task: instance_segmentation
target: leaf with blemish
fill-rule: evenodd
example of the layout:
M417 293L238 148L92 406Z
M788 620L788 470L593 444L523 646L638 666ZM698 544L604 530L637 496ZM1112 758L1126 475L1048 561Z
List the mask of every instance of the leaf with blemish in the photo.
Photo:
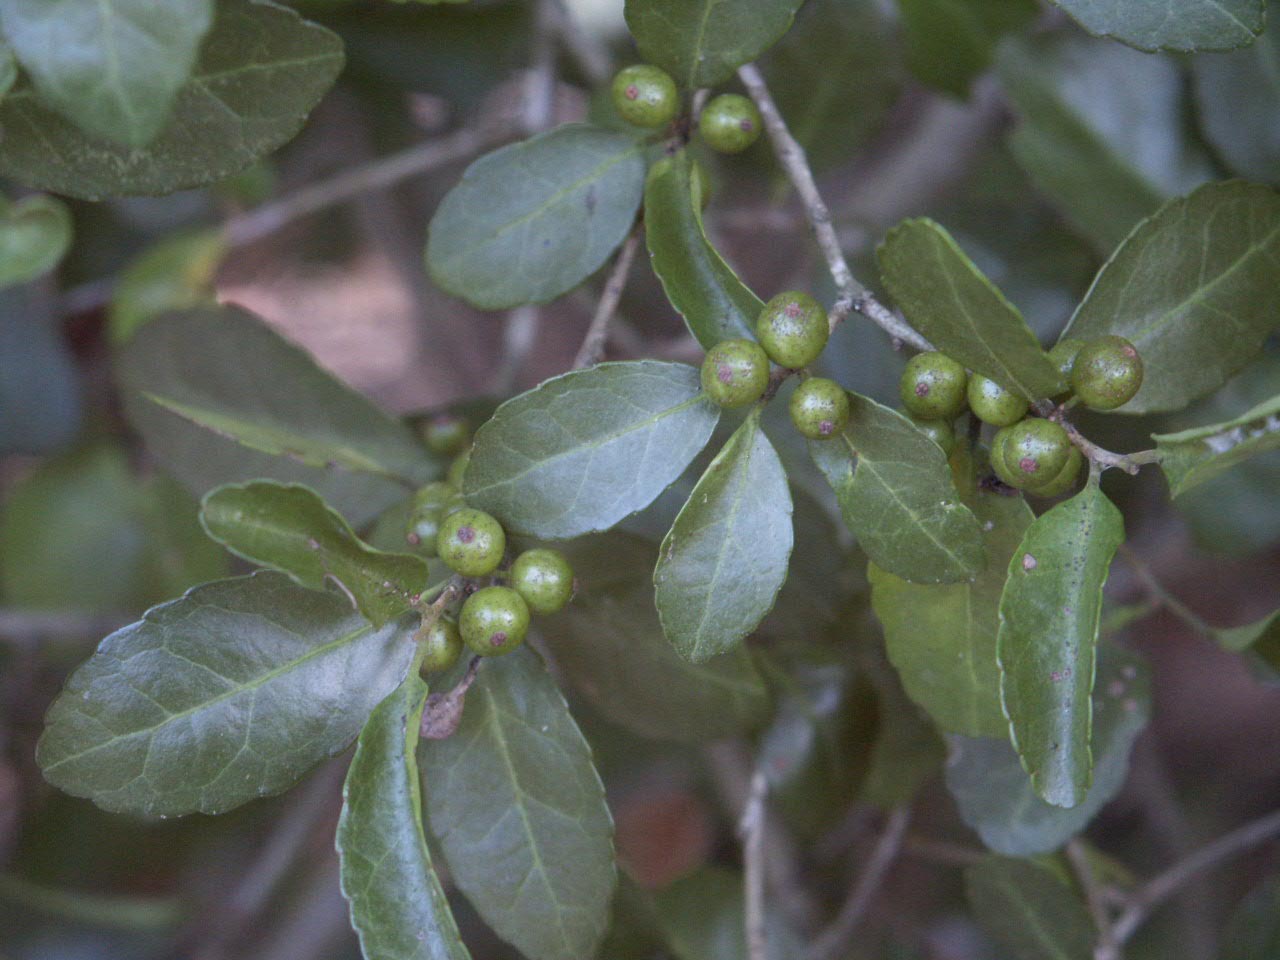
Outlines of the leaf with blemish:
M1171 495L1177 497L1253 456L1280 448L1280 397L1273 397L1233 420L1170 434L1152 435L1161 456L1160 465L1169 483Z

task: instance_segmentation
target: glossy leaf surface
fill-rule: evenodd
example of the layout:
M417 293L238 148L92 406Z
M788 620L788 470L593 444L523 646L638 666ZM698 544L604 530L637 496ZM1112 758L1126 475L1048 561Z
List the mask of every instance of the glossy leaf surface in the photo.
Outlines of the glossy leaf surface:
M1263 30L1265 0L1179 0L1175 4L1165 0L1052 0L1092 34L1116 39L1143 51L1171 50L1178 51L1221 51L1249 45Z

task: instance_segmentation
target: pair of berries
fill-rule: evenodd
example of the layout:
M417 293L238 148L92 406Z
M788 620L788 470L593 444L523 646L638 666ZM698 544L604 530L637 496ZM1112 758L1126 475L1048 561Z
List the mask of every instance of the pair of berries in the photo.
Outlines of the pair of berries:
M626 67L615 76L611 89L613 101L620 116L629 123L646 128L662 127L674 120L680 108L680 97L675 81L664 71L652 65L643 64ZM706 143L716 151L729 154L739 153L751 146L759 137L763 120L754 104L749 98L736 94L720 94L707 103L699 118L699 132Z

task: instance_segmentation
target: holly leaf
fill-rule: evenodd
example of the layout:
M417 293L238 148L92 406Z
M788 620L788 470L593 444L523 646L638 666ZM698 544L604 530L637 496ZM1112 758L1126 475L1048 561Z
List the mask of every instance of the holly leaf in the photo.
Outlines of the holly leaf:
M1180 0L1172 5L1166 0L1053 0L1054 4L1066 12L1091 34L1115 39L1144 52L1167 50L1184 52L1229 50L1251 44L1263 30L1265 14L1265 0Z
M943 450L898 413L858 394L850 394L851 416L849 424L838 437L809 443L811 455L837 496L844 521L870 559L885 570L916 582L946 583L972 580L985 566L979 524L969 508L960 502Z
M737 68L755 59L786 33L802 0L625 0L625 19L644 60L662 67L687 91L719 85L730 79Z
M1101 270L1064 335L1087 340L1110 333L1132 340L1142 357L1145 373L1141 390L1121 411L1136 414L1176 410L1221 386L1256 355L1266 337L1280 325L1280 289L1273 280L1280 265L1280 194L1267 187L1235 181L1207 184L1186 197L1172 201L1135 229Z
M1075 890L1054 871L1035 862L992 856L965 870L964 879L967 898L979 922L991 936L1010 949L1019 960L1090 960L1093 956L1094 927L1088 911Z
M412 618L375 629L337 595L307 590L275 572L206 584L148 611L141 620L111 634L72 676L49 711L36 757L48 782L73 795L89 798L104 810L151 816L225 812L251 799L287 789L313 765L344 750L356 736L374 706L402 681L410 659Z
M235 306L210 306L169 314L150 322L124 345L117 354L116 372L125 394L126 413L154 456L199 496L223 483L259 478L305 483L358 527L404 497L410 488L438 477L441 468L410 429L319 367L309 354L282 338L252 313Z
M908 68L922 83L958 97L966 97L973 80L991 65L997 44L1003 35L1018 29L1034 20L1039 11L1035 0L897 0L904 28Z
M1280 608L1260 620L1238 627L1218 628L1214 632L1216 638L1223 647L1234 652L1246 653L1263 681L1274 685L1280 683Z
M911 698L926 709L940 728L974 737L1007 737L1008 726L1001 707L995 643L999 626L998 609L1011 558L1034 516L1023 498L979 490L969 503L981 527L987 565L971 583L930 585L912 583L870 564L868 570L873 608L884 629L887 653Z
M1161 455L1160 465L1169 483L1171 495L1176 497L1219 475L1237 464L1257 455L1280 448L1280 396L1265 401L1239 417L1229 421L1170 434L1154 434L1153 438Z
M213 21L213 0L176 0L162 4L137 0L5 0L0 3L0 23L19 61L30 76L40 100L91 136L133 148L145 147L163 129L180 89L189 81L200 43Z
M342 42L334 33L303 19L291 9L263 0L222 0L217 5L217 17L202 46L198 62L173 103L168 123L144 146L128 146L85 132L50 108L31 85L18 85L0 104L0 122L6 134L0 145L0 174L35 187L89 200L118 195L161 194L214 182L245 169L292 138L335 79L343 64ZM135 3L154 14L155 4Z
M247 484L222 486L208 493L202 502L200 520L209 535L242 559L286 573L303 586L321 590L330 579L341 585L358 610L378 628L411 608L412 599L428 585L428 568L422 558L402 553L386 553L361 543L345 520L312 491L302 485L255 481Z
M581 583L578 595L564 611L548 619L545 632L556 661L579 692L604 716L647 738L692 742L708 741L748 732L766 720L770 704L765 685L746 648L741 646L696 665L680 657L663 636L653 600L653 587L647 571L653 568L656 546L634 535L613 532L606 535L575 541L564 547ZM643 684L635 681L640 675L648 679Z
M437 208L430 226L425 263L438 286L482 309L501 309L529 303L545 303L570 290L596 271L629 233L642 197L645 174L645 144L628 135L583 124L569 124L489 153L472 163Z
M110 337L114 344L124 343L145 323L167 312L188 309L214 302L214 278L228 249L221 230L205 229L167 237L145 250L122 271L112 293L108 321Z
M903 311L908 321L940 350L971 369L1034 401L1060 392L1067 386L1015 306L988 280L943 227L928 218L905 221L890 231L876 252L882 276L894 300Z
M1097 682L1093 694L1092 750L1094 758L1093 783L1084 801L1067 811L1037 798L1016 754L1006 738L996 739L953 738L945 771L946 785L955 800L962 820L979 834L987 848L1008 856L1023 857L1052 852L1080 833L1120 791L1128 775L1131 746L1148 723L1151 709L1150 674L1144 662L1134 655L1118 648L1103 646L1100 651Z
M511 531L548 539L565 539L608 528L649 504L678 477L707 442L719 418L719 410L701 394L698 370L687 365L653 361L605 363L556 377L507 402L477 431L464 486L469 503L494 515Z
M13 203L0 196L0 288L32 280L52 270L63 258L72 241L72 222L70 212L61 201L49 196L31 196Z
M1038 796L1056 807L1074 807L1085 800L1092 780L1092 693L1103 589L1114 554L1124 539L1123 517L1102 492L1094 479L1074 497L1053 507L1031 524L1011 560L1001 601L997 653L1001 676L1001 694L1013 744Z
M616 878L613 844L613 824L591 753L552 677L535 653L527 648L484 662L466 699L460 726L449 739L423 741L419 747L431 827L441 844L454 880L492 930L531 960L575 960L592 955L606 932Z
M653 267L673 307L684 317L687 327L705 350L726 339L737 338L755 339L755 323L764 303L740 280L707 239L700 212L701 198L696 193L691 173L693 161L686 149L660 160L651 169L645 187L645 235Z
M1280 185L1280 32L1273 28L1263 33L1259 41L1245 49L1210 57L1194 57L1190 63L1193 78L1198 120L1209 142L1230 168L1240 175L1254 181Z
M699 663L736 646L766 617L786 579L793 542L792 505L786 474L775 450L761 429L758 408L745 419L703 474L663 542L654 572L655 600L664 632L681 657Z
M431 858L423 828L421 790L416 754L420 722L429 689L419 676L412 674L374 709L360 736L343 788L343 806L335 841L340 858L342 892L350 904L352 925L359 935L363 956L369 960L469 960L470 955L463 943Z

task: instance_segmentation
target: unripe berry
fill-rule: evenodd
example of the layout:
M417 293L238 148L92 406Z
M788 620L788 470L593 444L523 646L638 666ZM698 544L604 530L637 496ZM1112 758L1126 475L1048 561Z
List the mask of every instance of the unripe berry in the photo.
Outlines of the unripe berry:
M1084 341L1073 338L1068 338L1062 340L1051 349L1048 354L1050 360L1057 368L1065 383L1070 384L1075 360L1079 352L1084 345Z
M759 341L769 358L782 367L793 369L804 367L816 360L825 347L829 336L829 327L826 311L814 298L804 292L790 291L779 294L766 303L758 318L756 331Z
M751 146L759 137L762 127L762 118L754 103L747 97L737 94L722 94L709 101L699 117L699 131L708 145L719 152L733 154L741 152Z
M1143 362L1137 350L1131 342L1119 336L1109 335L1086 343L1076 356L1072 374L1072 386L1076 394L1085 405L1094 410L1113 410L1127 403L1140 389L1143 379Z
M1059 496L1069 491L1078 481L1084 461L1083 457L1079 450L1073 446L1064 465L1056 476L1046 484L1026 487L1027 492L1037 497L1050 498Z
M932 420L910 417L913 425L937 444L948 457L955 448L956 439L952 422L948 420Z
M421 428L424 442L431 451L442 456L456 455L466 448L470 440L470 431L466 420L456 415L446 413L432 416Z
M446 670L453 666L459 658L463 645L462 638L457 624L440 617L427 631L425 636L421 635L419 641L423 649L423 657L421 668L423 672L434 672Z
M466 599L462 607L459 623L462 638L467 647L480 656L490 656L508 653L524 641L529 626L530 614L526 602L515 590L501 586L484 587Z
M656 128L669 123L677 114L679 107L679 94L674 80L664 71L652 65L640 64L624 68L613 79L611 91L615 107L621 118L634 125L646 128Z
M1026 488L1048 484L1056 478L1068 461L1069 454L1074 448L1066 432L1060 424L1044 419L1030 418L1000 430L996 439L1004 463L1010 472L1018 481L1015 486Z
M444 506L451 498L457 495L456 489L446 483L437 481L425 485L415 493L406 527L406 541L420 553L428 557L435 556L437 552L437 536Z
M789 401L789 412L793 425L806 438L814 440L828 439L839 434L848 423L850 416L850 404L847 392L835 381L824 378L808 378L797 387Z
M1016 423L1025 416L1029 408L1029 403L1025 398L1008 390L995 381L975 373L969 380L967 395L969 405L973 413L984 422L1000 427L1009 426Z
M524 600L533 612L545 615L554 614L563 608L573 595L574 579L572 567L561 552L548 549L533 549L521 553L512 566L510 585Z
M922 419L953 420L964 409L968 377L962 364L939 352L924 352L909 359L900 381L900 395L903 405L909 413Z
M506 541L503 529L496 519L484 512L470 508L462 508L442 520L437 540L437 548L440 558L454 571L467 577L481 577L493 572L501 563L505 550Z
M734 408L751 404L760 398L768 386L769 374L769 359L758 343L743 339L729 339L716 344L708 351L701 368L701 386L708 397L721 407Z
M1004 455L1004 446L1008 434L1002 429L994 436L990 450L990 461L992 468L999 479L1008 486L1018 488L1021 482L1018 474L1009 467Z

